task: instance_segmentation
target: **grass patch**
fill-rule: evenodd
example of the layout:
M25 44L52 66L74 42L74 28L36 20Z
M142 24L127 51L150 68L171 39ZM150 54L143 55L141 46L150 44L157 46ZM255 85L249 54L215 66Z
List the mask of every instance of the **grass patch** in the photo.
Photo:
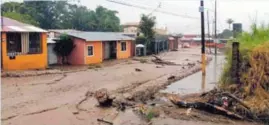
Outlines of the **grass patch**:
M102 68L102 65L100 64L89 64L88 69L93 69Z

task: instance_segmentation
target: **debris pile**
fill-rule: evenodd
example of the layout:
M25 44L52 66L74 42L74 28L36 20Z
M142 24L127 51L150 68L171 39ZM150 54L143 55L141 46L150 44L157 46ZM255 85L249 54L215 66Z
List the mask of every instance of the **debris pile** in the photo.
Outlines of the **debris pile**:
M204 93L194 98L195 97L185 98L181 98L175 95L170 95L169 98L171 102L179 107L184 108L188 108L190 111L192 107L193 108L200 110L206 111L211 113L223 115L230 118L242 120L256 121L261 122L263 117L267 116L257 114L257 112L253 111L249 104L244 101L240 98L239 98L234 94L228 93L230 92L214 89L214 90ZM268 118L269 114L267 117Z
M240 57L239 78L238 82L234 83L233 81L229 80L234 78L229 75L233 70L235 70L230 67L225 67L228 69L227 70L223 75L221 87L224 90L234 94L234 95L242 100L249 108L249 112L251 112L251 114L255 115L257 120L264 121L268 121L269 115L269 43L265 42L264 44L258 45L256 47L249 49L241 48L240 53ZM228 58L228 62L230 61Z
M94 96L98 102L100 107L106 107L113 106L117 108L119 110L124 111L126 108L126 106L133 106L134 104L134 102L128 101L125 97L120 94L114 95L110 93L108 93L108 90L104 88L97 90L94 95Z
M153 55L154 59L152 59L152 62L156 63L154 64L167 65L180 65L173 62L167 61L166 61L160 58L155 55Z
M108 93L107 89L103 88L101 89L96 91L94 95L94 96L97 100L98 101L100 106L108 106L112 105L112 103L113 99L111 98L110 97Z

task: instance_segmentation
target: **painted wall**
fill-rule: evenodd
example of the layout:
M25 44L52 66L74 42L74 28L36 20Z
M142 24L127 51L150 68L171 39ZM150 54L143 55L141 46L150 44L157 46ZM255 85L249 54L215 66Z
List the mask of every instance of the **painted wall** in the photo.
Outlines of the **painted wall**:
M2 61L3 65L3 69L6 70L18 70L35 69L45 69L47 66L47 35L46 33L42 33L41 38L42 43L41 45L42 49L42 53L40 54L31 54L17 55L15 59L14 60L10 60L8 55L7 54L7 48L6 33L2 33L2 40L3 38L2 47L2 53L3 59Z
M78 65L85 64L84 52L85 48L85 40L76 38L73 38L74 43L76 47L75 47L71 53L68 58L69 63L74 65ZM58 60L61 61L61 60L62 59Z
M122 59L131 57L131 41L125 41L126 43L126 51L121 51L121 42L118 41L117 44L117 59Z
M100 41L90 41L85 43L84 52L85 58L84 56L85 60L85 64L92 64L101 63L103 59L103 55L102 42ZM93 46L93 54L92 56L88 56L88 52L87 48L89 45Z

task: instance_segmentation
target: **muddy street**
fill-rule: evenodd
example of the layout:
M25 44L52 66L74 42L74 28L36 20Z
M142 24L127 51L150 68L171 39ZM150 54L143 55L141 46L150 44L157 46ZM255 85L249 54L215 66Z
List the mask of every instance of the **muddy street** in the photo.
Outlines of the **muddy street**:
M225 62L225 56L223 55L218 55L216 59L213 55L212 61L208 64L208 65L206 69L206 73L205 86L203 91L202 88L202 83L201 78L202 80L202 75L201 71L200 71L181 80L171 84L172 85L167 86L167 88L163 90L161 90L161 92L168 93L180 94L181 95L194 93L198 93L204 91L208 91L216 87L216 81L220 79L221 73L222 73Z
M154 85L156 79L166 79L172 74L177 74L184 73L193 67L187 65L194 62L199 68L198 61L200 58L199 51L201 49L195 48L191 49L183 49L179 51L175 51L163 53L157 56L163 59L173 62L180 65L158 65L150 61L153 57L145 57L143 62L131 59L123 61L121 63L110 66L106 66L73 73L59 74L44 75L28 77L18 77L14 78L12 77L2 78L2 120L3 124L12 124L14 125L22 123L29 125L35 125L39 123L50 124L62 124L66 125L71 124L99 124L95 119L112 115L115 113L114 109L101 109L96 107L97 101L91 97L84 103L79 106L86 111L78 111L76 104L82 99L83 99L87 91L93 92L101 88L105 88L111 91L116 91L128 88L126 91L134 90L143 86L142 88ZM137 72L136 68L142 70Z

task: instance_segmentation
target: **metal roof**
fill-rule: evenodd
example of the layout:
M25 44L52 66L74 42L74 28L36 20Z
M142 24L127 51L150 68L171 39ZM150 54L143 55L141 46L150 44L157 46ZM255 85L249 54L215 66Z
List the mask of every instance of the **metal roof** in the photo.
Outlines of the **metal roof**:
M65 34L75 37L83 39L87 41L111 41L128 40L134 40L134 38L124 35L124 33L116 32L83 32L72 31L68 32L64 32Z
M47 32L47 31L37 27L27 24L11 19L6 17L2 17L2 21L3 25L2 32Z

